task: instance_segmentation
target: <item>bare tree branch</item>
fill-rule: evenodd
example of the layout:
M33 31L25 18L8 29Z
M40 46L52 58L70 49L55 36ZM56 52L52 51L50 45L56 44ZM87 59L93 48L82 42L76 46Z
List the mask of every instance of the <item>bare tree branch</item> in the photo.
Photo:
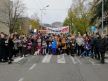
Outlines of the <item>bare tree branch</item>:
M14 32L16 23L19 18L21 17L24 12L25 8L23 2L22 4L21 0L16 0L12 2L7 2L6 0L5 5L5 9L1 9L0 11L2 11L2 13L7 15L7 20L1 20L0 18L0 22L1 22L5 24L9 27L10 33Z

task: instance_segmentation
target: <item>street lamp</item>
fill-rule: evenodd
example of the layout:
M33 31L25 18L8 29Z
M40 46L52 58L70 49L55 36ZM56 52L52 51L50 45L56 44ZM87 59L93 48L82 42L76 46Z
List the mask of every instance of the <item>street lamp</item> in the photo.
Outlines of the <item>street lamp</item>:
M46 5L46 6L39 10L41 10L41 30L42 28L42 24L43 20L42 22L43 18L43 10L44 10L48 7L50 6L48 5Z

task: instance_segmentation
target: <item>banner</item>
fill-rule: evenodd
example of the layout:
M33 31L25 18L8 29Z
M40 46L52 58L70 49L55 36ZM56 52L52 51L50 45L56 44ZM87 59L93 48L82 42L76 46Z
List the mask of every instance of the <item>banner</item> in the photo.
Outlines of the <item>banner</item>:
M62 33L69 33L69 26L64 26L64 27L52 28L50 27L45 29L49 32L47 33L59 33L57 34Z
M69 33L69 26L65 27L61 27L63 28L59 31L62 33Z

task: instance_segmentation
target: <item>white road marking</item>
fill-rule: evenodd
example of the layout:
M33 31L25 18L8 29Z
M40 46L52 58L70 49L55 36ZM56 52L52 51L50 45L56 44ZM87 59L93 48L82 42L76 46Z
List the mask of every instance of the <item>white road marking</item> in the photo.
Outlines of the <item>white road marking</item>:
M24 81L24 78L21 78L17 81Z
M105 59L105 63L108 63L108 59Z
M47 55L43 58L42 63L49 63L51 59L52 55Z
M44 59L43 57L42 63L45 63L48 57L48 55L45 55Z
M33 64L29 69L29 71L35 68L36 66L36 64Z
M105 57L108 57L108 54L105 54Z
M77 63L73 57L71 55L70 57L72 61L74 65L75 64Z
M100 65L102 64L97 64L93 61L89 59L89 62L93 65Z
M29 60L28 58L28 62L29 62L34 59L35 59L35 56L32 56Z
M82 63L76 56L75 58L79 64L83 64Z
M96 65L94 64L96 63L91 60L88 61L93 65Z
M12 62L18 62L22 60L23 58L24 60L24 57L20 58L22 57L19 57L13 60L15 61Z
M48 55L47 63L49 63L51 59L52 55Z
M57 63L66 63L64 56L64 54L60 55L57 55Z

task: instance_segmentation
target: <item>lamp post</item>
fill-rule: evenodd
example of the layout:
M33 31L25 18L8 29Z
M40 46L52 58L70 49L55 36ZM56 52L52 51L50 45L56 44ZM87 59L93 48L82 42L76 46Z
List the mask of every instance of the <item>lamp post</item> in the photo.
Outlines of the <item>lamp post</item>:
M41 10L41 28L42 30L42 26L43 18L43 10L44 10L48 7L50 6L48 5L47 5L39 10Z
M104 31L104 0L102 0L102 35Z

